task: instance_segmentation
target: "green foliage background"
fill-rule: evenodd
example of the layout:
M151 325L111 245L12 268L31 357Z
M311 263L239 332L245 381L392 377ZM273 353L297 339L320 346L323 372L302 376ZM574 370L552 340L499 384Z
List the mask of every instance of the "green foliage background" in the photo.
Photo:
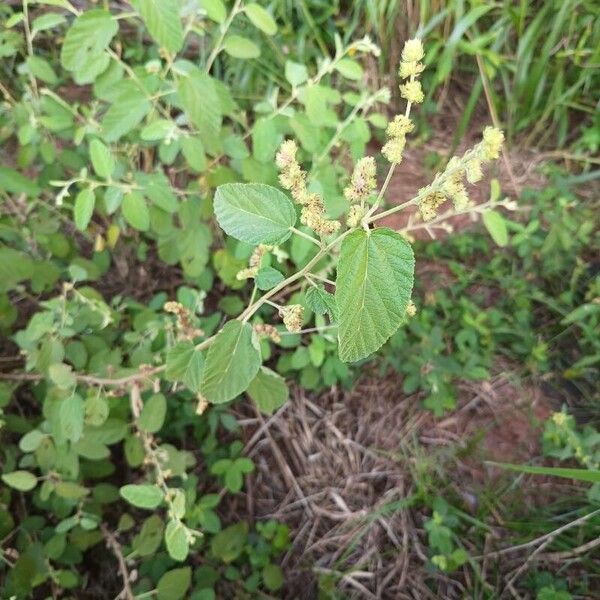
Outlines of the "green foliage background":
M403 2L322 2L224 3L219 0L141 0L121 5L54 0L0 5L0 138L2 142L0 174L0 407L1 413L0 576L3 597L110 597L123 589L126 597L192 598L284 596L284 574L278 562L291 545L287 526L272 520L254 524L224 520L223 499L238 493L256 466L244 454L241 429L225 403L244 390L263 413L274 413L288 398L287 382L297 381L306 391L350 386L358 371L340 360L326 307L300 286L289 300L308 305L304 323L320 330L302 337L280 330L280 342L260 338L261 357L270 366L230 375L224 367L240 346L206 356L193 344L216 333L227 318L237 316L251 299L252 287L235 277L251 256L254 246L234 238L255 233L253 227L226 239L213 220L213 195L217 186L242 182L278 185L274 154L284 137L297 138L313 189L324 194L331 218L343 213L349 164L365 154L369 142L381 140L390 96L386 89L399 57L398 25L426 35L426 102L419 129L422 139L428 135L428 115L442 109L454 82L468 76L474 82L456 136L458 143L488 85L488 103L514 142L560 147L580 159L575 175L548 166L548 189L524 192L521 202L531 208L523 220L517 215L506 223L506 249L500 252L485 235L467 233L442 242L418 243L416 254L446 264L456 279L427 299L416 280L419 311L382 352L377 365L402 373L404 393L420 392L424 407L439 416L456 407L459 381L488 379L500 357L519 363L522 376L575 387L579 401L596 419L600 362L597 198L577 194L578 186L593 185L597 178L599 74L600 22L594 2L419 3L418 14L406 12ZM457 539L473 534L449 502L426 493L419 502L431 516L426 525L431 566L450 573L469 561ZM545 453L597 470L597 434L568 421L546 425ZM262 262L275 282L303 268L317 253L311 242L295 235ZM483 295L465 293L476 284L500 293L492 308ZM230 326L249 349L256 341L245 326ZM536 594L547 588L562 594L563 582L541 578ZM266 323L277 321L275 309L265 304L257 315ZM183 307L183 318L163 310L169 299ZM197 394L209 378L209 409ZM122 566L134 565L138 577L128 580ZM382 50L362 39L368 32ZM365 90L365 74L376 84Z

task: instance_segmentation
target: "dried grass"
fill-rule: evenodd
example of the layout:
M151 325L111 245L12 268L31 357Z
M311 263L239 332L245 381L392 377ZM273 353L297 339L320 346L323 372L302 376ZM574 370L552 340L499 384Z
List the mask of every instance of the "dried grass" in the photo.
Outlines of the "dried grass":
M291 526L293 545L283 560L289 598L304 600L318 598L317 580L330 577L345 599L462 598L471 587L470 568L450 576L428 570L426 540L422 522L430 515L415 498L426 488L434 494L443 484L445 492L462 499L463 510L475 512L482 487L496 485L506 493L506 475L484 464L483 459L526 461L539 454L539 430L532 424L550 412L537 390L519 387L504 374L480 385L463 385L459 409L446 419L436 420L420 406L418 397L403 395L398 375L367 372L351 392L334 390L319 397L308 397L296 388L291 401L271 418L246 415L247 451L256 463L256 472L251 478L244 508L237 504L236 515L250 520L274 518ZM547 501L555 494L564 493L566 488L538 480L529 488L529 479L507 493L524 506ZM505 546L502 516L498 514L480 548L472 539L463 541L472 556L487 554ZM508 575L522 562L524 552L503 557L500 570ZM483 441L462 458L457 453L480 433ZM480 568L498 572L498 562L482 560Z

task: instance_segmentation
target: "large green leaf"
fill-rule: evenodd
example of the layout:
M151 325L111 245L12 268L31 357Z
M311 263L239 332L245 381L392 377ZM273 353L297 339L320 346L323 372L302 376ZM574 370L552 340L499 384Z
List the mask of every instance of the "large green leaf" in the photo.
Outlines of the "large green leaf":
M207 139L212 139L218 135L221 127L222 117L222 112L220 100L216 87L212 78L207 74L194 67L190 69L187 75L179 77L177 89L180 100L186 115L191 123L196 126L203 141Z
M405 312L411 296L414 278L414 256L410 244L399 234L386 227L367 231L362 229L353 232L343 240L337 273L336 298L339 315L339 355L343 361L352 362L362 359L379 349L399 327L405 318Z
M178 0L138 0L135 4L140 13L144 22L150 33L157 43L171 52L179 52L182 48L184 39L179 12L179 4Z
M219 333L208 351L201 384L201 392L211 403L222 403L227 402L246 390L258 372L261 364L261 358L258 342L251 325L237 320L228 322Z
M215 213L220 226L228 234L242 241L255 245L262 243L267 244L279 244L288 239L291 234L290 228L296 223L296 212L294 206L287 196L275 188L264 184L244 184L232 183L219 186L215 195L214 206Z
M80 84L90 83L107 68L110 60L105 50L118 30L118 23L107 10L99 9L93 9L85 12L76 18L66 34L61 51L61 65L67 70L73 72L75 81Z

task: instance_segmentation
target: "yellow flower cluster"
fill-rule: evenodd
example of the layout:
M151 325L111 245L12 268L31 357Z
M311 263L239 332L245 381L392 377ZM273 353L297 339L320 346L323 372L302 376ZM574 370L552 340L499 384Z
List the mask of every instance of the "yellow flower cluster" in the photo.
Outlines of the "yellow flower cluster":
M361 203L369 197L377 187L376 174L376 165L373 157L364 157L357 162L352 175L350 185L344 189L344 194L347 200L352 204Z
M424 96L420 83L417 78L424 69L424 65L420 62L424 56L424 50L421 40L413 39L406 42L403 49L399 71L399 78L406 81L400 85L400 92L402 97L407 100L408 104L406 115L397 115L386 130L387 141L383 148L382 152L388 161L393 164L398 164L402 161L402 157L406 142L406 135L414 129L414 125L408 116L411 103L422 103Z
M295 202L303 206L300 219L302 223L312 229L321 236L327 236L338 230L341 225L339 221L328 220L325 215L325 208L322 200L318 194L308 191L306 185L306 174L301 168L296 158L297 146L293 140L287 140L282 143L276 157L276 163L281 172L279 178L282 187L289 190Z
M382 153L390 163L398 164L402 161L402 157L406 142L406 134L411 132L414 128L414 123L406 115L397 115L392 122L389 123L386 132L388 140L382 149Z
M366 213L366 209L362 206L357 204L355 204L350 207L346 220L347 225L351 228L358 226L358 225Z
M304 309L302 305L298 304L294 304L285 307L281 307L279 313L282 318L287 330L291 333L297 333L301 331L304 317Z
M446 197L440 191L431 191L424 196L419 205L419 211L421 216L424 221L432 220L437 215L437 209L446 201ZM419 192L419 194L427 192L427 188L422 188Z
M483 136L483 142L482 142L484 153L484 160L494 160L498 158L504 141L504 135L502 131L494 127L489 126L484 129Z
M278 343L281 341L281 337L276 327L270 324L263 324L259 323L259 324L254 325L254 330L259 336L263 336L268 338L272 340L273 342Z
M175 315L177 319L176 326L179 338L190 341L197 337L204 335L204 332L200 329L195 327L192 322L192 313L184 306L181 303L173 301L168 301L163 305L163 310L168 313Z
M460 157L453 157L448 163L444 172L436 177L432 185L422 189L419 194L422 198L419 205L419 211L424 221L431 220L436 216L438 207L448 199L453 201L455 210L460 211L468 207L470 201L465 185L464 180L472 184L480 181L483 175L482 166L486 163L499 157L504 137L503 131L492 127L486 127L483 133L483 140L472 149Z
M411 39L406 42L402 52L401 62L399 70L399 75L401 79L411 78L408 81L400 85L400 90L402 97L406 99L409 103L422 103L424 96L420 83L416 78L424 69L424 65L420 62L424 56L424 51L422 43L420 39Z
M249 266L239 271L236 275L236 279L239 280L251 279L255 277L258 272L263 256L268 252L273 251L273 246L263 244L259 244L255 249L249 259Z

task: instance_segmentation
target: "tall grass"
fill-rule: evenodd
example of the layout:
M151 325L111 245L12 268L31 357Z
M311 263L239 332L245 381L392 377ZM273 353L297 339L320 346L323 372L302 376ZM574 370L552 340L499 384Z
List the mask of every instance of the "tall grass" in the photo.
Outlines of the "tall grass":
M493 3L462 0L271 0L269 8L283 26L280 40L263 45L263 56L250 69L246 68L236 74L240 81L255 91L252 74L276 72L271 65L296 57L303 62L316 61L323 53L332 51L336 33L348 40L368 33L382 49L376 69L380 84L394 79L403 40L416 33L426 37L429 99L442 111L456 80L467 84L471 91L464 101L464 111L457 134L461 135L468 126L479 103L486 101L491 112L496 114L512 143L517 139L525 144L563 146L579 137L582 123L589 123L600 107L600 4L595 0L501 0ZM489 83L488 98L484 99L485 82ZM273 80L273 85L281 85L280 81Z

